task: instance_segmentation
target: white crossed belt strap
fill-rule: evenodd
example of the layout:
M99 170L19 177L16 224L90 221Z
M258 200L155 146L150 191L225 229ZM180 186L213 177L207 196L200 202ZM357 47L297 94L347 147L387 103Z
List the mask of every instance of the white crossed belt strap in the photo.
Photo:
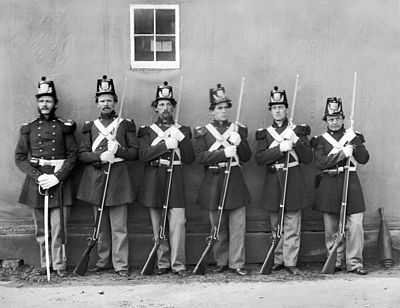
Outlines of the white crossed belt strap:
M225 148L232 145L227 140L231 133L235 131L235 125L236 124L232 123L231 124L226 131L222 134L211 124L210 123L205 126L205 127L216 140L210 147L207 151L212 152L218 149L222 146L224 148ZM235 162L230 166L235 166L239 164L239 158L237 154L234 157Z
M291 135L294 133L293 130L295 126L292 128L288 126L280 135L272 126L268 126L267 130L274 140L269 146L269 148L272 148L279 145L280 143L286 139L291 139ZM295 151L293 149L289 151L289 153L295 161L296 162L293 162L289 163L288 167L293 167L298 165L299 163L299 159Z
M92 144L92 151L94 152L103 140L106 139L109 141L111 141L115 139L112 135L113 130L124 120L121 118L117 118L106 127L101 123L99 119L94 120L94 124L100 133L98 135ZM123 161L123 159L118 157L114 158L114 162L118 162Z
M182 126L178 124L170 127L167 130L163 131L157 124L153 123L150 127L154 132L157 136L153 141L152 140L151 146L157 145L159 142L164 141L165 141L166 138L171 137L171 132L173 129L173 127L178 128L178 129ZM179 148L175 149L175 154L176 152L179 162L181 159L181 153Z
M321 136L330 144L331 144L333 148L331 150L328 154L328 156L331 155L336 154L342 150L343 150L344 146L356 137L356 134L351 130L346 130L345 134L343 135L339 141L338 141L331 136L328 132L326 132ZM351 156L350 160L352 164L356 167L357 163L353 156Z

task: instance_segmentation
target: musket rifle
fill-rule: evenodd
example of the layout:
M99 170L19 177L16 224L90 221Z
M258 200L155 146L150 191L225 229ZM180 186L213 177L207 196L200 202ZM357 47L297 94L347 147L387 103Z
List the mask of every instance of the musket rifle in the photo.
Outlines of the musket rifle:
M270 274L272 270L274 263L274 254L277 247L281 239L282 234L283 230L286 201L287 190L289 169L288 167L290 159L290 153L289 150L286 154L284 166L283 171L283 187L281 195L281 199L279 207L278 216L278 223L275 232L272 232L272 241L265 258L261 268L259 272L261 274ZM297 95L299 78L299 74L297 74L296 77L292 106L291 112L288 123L289 127L293 127L293 123L295 107L297 99Z
M339 228L336 234L335 240L333 244L328 253L328 256L325 262L321 272L324 274L334 274L335 270L337 255L337 248L341 245L345 238L346 219L347 209L349 178L350 178L351 156L349 156L346 161L344 173L344 181L343 185L341 207L339 219ZM354 72L353 90L352 97L352 102L350 118L350 126L352 131L354 124L354 115L356 99L357 77L357 72Z
M211 250L215 243L215 242L219 240L219 233L222 220L222 216L225 205L231 171L233 159L233 157L231 157L228 162L227 166L224 172L224 178L222 188L222 192L220 197L220 201L218 206L219 216L217 225L213 226L209 235L207 238L207 244L194 268L192 272L194 274L204 274L205 270L204 261L206 257ZM240 115L242 105L244 88L245 81L245 77L242 77L239 98L238 106L236 114L235 126L235 130L237 130L239 125Z
M98 240L99 236L102 218L107 195L108 185L111 172L112 162L108 162L107 171L105 171L106 177L103 192L101 204L97 211L96 216L95 222L92 235L89 239L88 245L82 254L80 259L73 272L79 275L83 276L87 272L90 255L91 251L95 246ZM113 140L115 140L119 125L122 121L121 117L126 96L127 86L127 76L125 76L124 83L122 99L120 108L117 120L117 124L112 133Z
M173 176L174 164L174 159L176 154L176 150L172 150L171 153L169 163L167 170L166 170L168 174L166 184L166 196L163 205L161 222L160 224L158 238L155 239L153 246L143 267L141 271L141 275L149 275L153 273L156 261L157 253L159 247L162 241L168 241L168 234L166 230L167 221L169 206L171 191ZM178 128L178 123L180 112L180 105L182 102L183 76L180 77L178 100L179 99L175 113L174 125Z

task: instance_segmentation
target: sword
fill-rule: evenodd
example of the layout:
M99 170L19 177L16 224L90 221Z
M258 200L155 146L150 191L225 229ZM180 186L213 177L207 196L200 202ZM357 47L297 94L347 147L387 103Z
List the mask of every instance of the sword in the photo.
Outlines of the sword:
M44 223L45 243L45 249L46 269L47 280L49 283L50 279L50 266L49 245L49 239L48 220L49 200L48 189L46 189L43 194L43 192L41 189L40 185L38 186L39 192L39 194L44 195Z

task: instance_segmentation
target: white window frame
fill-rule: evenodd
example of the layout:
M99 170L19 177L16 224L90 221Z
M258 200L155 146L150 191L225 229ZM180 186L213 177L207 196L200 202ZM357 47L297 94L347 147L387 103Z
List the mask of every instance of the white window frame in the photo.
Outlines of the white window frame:
M180 19L179 4L164 4L160 5L156 4L130 4L130 30L131 52L131 69L174 69L180 69ZM175 51L176 61L159 61L155 60L151 61L135 61L135 40L134 17L134 13L135 9L151 9L155 10L160 9L171 9L175 10ZM154 23L153 21L154 33L152 34L135 34L138 36L153 36L155 46L156 38L156 14L154 14ZM159 34L159 36L172 36L169 34ZM154 57L155 59L156 50L154 47Z

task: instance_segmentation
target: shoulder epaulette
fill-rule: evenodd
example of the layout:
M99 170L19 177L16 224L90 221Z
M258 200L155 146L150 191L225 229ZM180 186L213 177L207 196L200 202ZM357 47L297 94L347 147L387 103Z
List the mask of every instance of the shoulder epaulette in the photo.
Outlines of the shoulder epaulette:
M147 131L147 126L145 125L141 125L139 128L138 133L138 137L144 137L142 136L146 135Z
M264 128L260 128L256 130L256 140L260 140L265 139L267 130Z
M318 136L313 136L310 141L310 143L311 147L315 148L318 144L321 136L316 135Z
M30 124L33 122L26 122L22 124L20 128L20 132L23 134L28 134L30 131Z
M194 128L194 138L198 138L205 135L207 130L204 126L198 126Z
M365 143L365 139L363 135L364 134L359 133L361 132L355 131L356 135L360 140L361 143Z
M311 129L309 125L305 124L297 124L294 130L297 135L303 136L307 136L311 134Z
M125 118L127 119L124 119L126 129L129 131L137 132L136 131L136 127L135 123L133 119Z
M82 133L85 133L90 132L93 125L93 121L85 121L82 128Z
M239 123L238 130L238 131L241 137L246 139L248 136L248 127L243 125L240 125Z
M75 131L76 127L76 123L72 120L70 119L66 120L61 118L57 118L59 122L61 122L63 125L63 132L66 133L71 133Z

